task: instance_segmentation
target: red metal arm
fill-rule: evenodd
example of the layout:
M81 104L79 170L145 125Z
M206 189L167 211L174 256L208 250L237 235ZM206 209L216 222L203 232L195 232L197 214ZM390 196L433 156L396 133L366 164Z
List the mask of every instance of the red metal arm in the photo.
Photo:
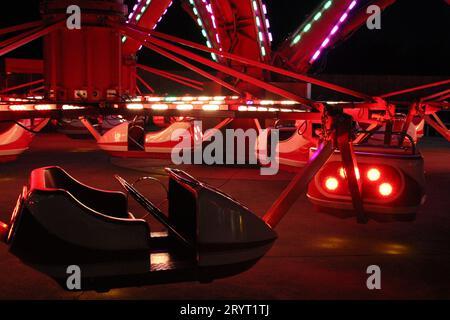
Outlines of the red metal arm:
M186 40L154 31L148 33L156 37L176 43L196 49L207 52L216 54L232 60L247 64L256 67L286 76L297 80L306 82L326 88L338 92L342 93L368 101L374 101L374 98L368 95L346 88L297 73L280 68L272 66L268 64L249 59L233 54L217 50ZM138 30L145 31L138 27L135 28Z

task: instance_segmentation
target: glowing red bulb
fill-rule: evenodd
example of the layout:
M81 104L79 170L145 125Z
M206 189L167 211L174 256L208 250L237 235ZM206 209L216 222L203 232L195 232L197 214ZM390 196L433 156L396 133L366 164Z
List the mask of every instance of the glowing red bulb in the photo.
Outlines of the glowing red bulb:
M374 168L370 168L367 173L367 177L369 180L374 182L379 180L381 176L381 172L378 169Z
M339 185L339 183L336 178L332 177L330 177L326 179L325 184L326 188L331 191L333 191L337 189Z
M393 188L391 184L387 183L382 183L379 187L379 192L382 196L386 197L391 195L393 191Z

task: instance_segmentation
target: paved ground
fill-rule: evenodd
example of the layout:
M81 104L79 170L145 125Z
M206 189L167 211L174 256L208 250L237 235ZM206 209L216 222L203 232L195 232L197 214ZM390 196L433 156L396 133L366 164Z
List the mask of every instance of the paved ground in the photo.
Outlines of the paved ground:
M289 213L277 228L279 238L268 255L249 271L238 276L216 281L210 284L187 283L112 290L103 294L93 292L77 293L65 292L50 279L26 266L9 254L5 245L0 244L0 299L74 299L292 299L399 299L410 298L419 299L450 298L450 146L439 139L423 140L422 149L425 156L428 188L428 200L414 223L381 223L371 222L366 225L357 225L353 219L343 220L315 212L305 196L301 196ZM35 139L30 150L16 162L0 166L0 220L7 220L14 205L16 198L32 169L43 165L60 165L82 181L103 188L120 189L112 174L117 173L132 181L144 173L123 168L124 161L112 163L106 155L96 149L94 142L71 140L61 135L43 134ZM261 215L266 211L288 182L291 174L283 173L271 179L259 177L257 170L198 167L190 167L190 172L215 186L220 187ZM366 289L366 267L374 263L382 268L382 290L374 292ZM165 197L158 185L141 188L157 203ZM161 174L161 168L155 167L150 171ZM133 206L132 208L138 217L141 212Z

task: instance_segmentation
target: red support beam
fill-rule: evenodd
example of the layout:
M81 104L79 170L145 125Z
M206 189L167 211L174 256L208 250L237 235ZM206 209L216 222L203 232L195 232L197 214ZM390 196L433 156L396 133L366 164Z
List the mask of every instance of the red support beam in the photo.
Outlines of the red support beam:
M155 90L146 82L137 74L135 73L136 78L152 93L155 93ZM141 93L139 89L139 91L142 96L142 91Z
M42 86L35 88L31 90L30 89L30 93L34 93L38 91L46 89L45 88L45 86Z
M8 53L41 37L55 30L60 27L63 23L63 21L62 21L55 23L46 27L39 31L37 31L19 40L0 49L0 56L2 56Z
M4 89L5 90L0 91L1 94L6 93L17 90L23 88L29 87L34 85L39 84L44 82L44 79L40 79L35 81L29 82L12 87Z
M417 91L425 89L434 87L439 86L450 83L450 79L449 79L441 81L432 83L414 87L397 91L392 92L381 95L382 98L386 98L403 94Z
M156 37L189 47L206 52L213 53L231 60L236 61L276 73L301 81L307 82L319 86L338 92L368 101L374 101L374 98L368 95L330 83L323 81L304 75L276 67L260 62L252 60L229 53L214 49L186 40L173 36L167 35L163 33L141 28L133 25L134 29L144 32Z
M299 197L301 195L305 193L308 185L311 180L328 160L334 151L331 140L322 143L314 155L310 159L302 171L295 176L286 188L263 217L263 219L267 224L273 228L276 226L287 213L291 207Z
M444 96L450 93L450 89L446 89L446 90L438 92L428 96L422 98L421 101L425 101L430 100Z
M139 36L135 34L131 34L127 29L124 33L140 42L145 46L151 50L156 52L161 55L182 65L203 76L208 79L209 79L234 92L240 95L244 94L243 93L228 83L191 64L180 58L156 46L146 42L145 37Z
M0 29L0 35L11 33L24 30L33 28L41 26L43 26L43 22L40 20L38 21L30 22L18 25L11 27Z
M154 71L155 71L155 75L157 73L171 76L171 77L179 79L184 81L187 82L198 85L199 86L203 86L203 82L194 80L189 78L162 70L147 66L145 66L145 67ZM139 67L143 65L136 65ZM151 72L150 70L149 72Z
M423 117L426 123L432 127L448 141L450 142L450 135L449 130L447 130L442 127L437 123L428 115L423 115Z
M160 47L184 56L190 59L229 75L278 95L287 99L292 100L315 109L318 107L317 103L311 100L307 99L275 86L258 79L252 77L246 74L237 71L233 69L217 63L186 50L182 49L167 42L149 36L137 30L142 36L144 41L150 42ZM132 37L138 37L133 27L130 26L118 27Z
M155 74L173 81L192 88L196 89L203 92L203 88L192 83L187 81L188 80L181 79L172 74L164 72L161 70L142 65L138 65L138 67L145 71Z

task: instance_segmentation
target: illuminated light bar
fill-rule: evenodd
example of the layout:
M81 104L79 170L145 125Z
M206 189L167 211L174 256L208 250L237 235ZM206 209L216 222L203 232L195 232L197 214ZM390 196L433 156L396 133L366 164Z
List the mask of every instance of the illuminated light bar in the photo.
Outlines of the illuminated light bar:
M40 111L47 110L51 110L56 109L56 105L53 105L44 104L40 105L36 105L35 104L34 109Z
M284 100L286 101L281 101L281 104L284 105L293 105L297 104L297 102L288 100Z
M238 109L238 111L248 111L248 107L246 106L239 106Z
M196 98L192 97L184 97L183 96L182 101L192 101Z
M218 101L222 101L226 99L226 97L224 96L217 96L212 100Z
M213 39L210 38L206 29L205 30L205 25L200 14L196 4L194 0L189 0L190 5L192 6L192 10L196 18L198 24L202 30L201 29L202 36L206 39L206 43L209 48L213 48L212 41L214 39L217 44L221 51L221 42L217 28L216 19L210 0L201 0L201 1L209 16L213 33ZM211 52L211 56L214 61L218 61L217 55Z
M270 23L267 17L267 9L266 5L261 2L259 4L257 0L252 0L252 5L254 13L257 29L258 37L260 48L261 55L263 59L267 54L267 50L270 46L270 44L273 40L273 37L270 31ZM265 41L266 37L263 36L266 34L268 39L268 45ZM264 20L264 23L260 22Z
M32 106L30 105L10 105L9 108L9 110L14 111L23 111L32 110Z
M127 104L127 109L132 110L140 110L144 109L144 108L143 104Z
M175 108L178 110L191 110L193 109L193 105L189 104L182 104L180 105L179 105Z
M291 43L291 47L294 46L299 43L302 37L302 35L310 31L313 26L315 22L319 21L322 17L325 11L329 9L333 3L333 0L328 0L316 13L312 14L310 19L306 21L304 25L298 30Z
M260 101L260 104L263 105L271 105L275 104L275 102L271 100L264 100Z
M128 15L128 19L127 23L136 23L140 21L140 20L147 10L150 4L151 4L151 0L139 0L137 4L135 4L132 10L132 12ZM157 25L162 19L163 16L167 13L168 9L166 9L162 14L158 21L157 22L153 27L153 29L155 29ZM122 43L126 42L127 38L128 37L124 36L122 38ZM171 7L173 3L173 2L174 1L170 2L167 8ZM139 50L143 47L141 46L140 46L138 50Z
M83 109L84 107L72 105L68 105L66 104L62 106L62 109L65 110L72 110Z
M337 23L333 27L327 36L322 43L320 48L316 51L309 62L309 63L313 63L318 59L322 52L321 48L322 49L324 49L329 43L331 39L336 33L339 29L340 25L346 20L351 10L356 6L357 2L357 0L353 0L350 4L348 8L346 10L341 16Z
M154 110L167 110L169 108L167 104L154 104L150 107Z
M203 110L208 111L216 111L220 109L219 105L203 105L202 108Z
M162 98L158 97L146 97L146 100L150 102L158 102L162 101Z

